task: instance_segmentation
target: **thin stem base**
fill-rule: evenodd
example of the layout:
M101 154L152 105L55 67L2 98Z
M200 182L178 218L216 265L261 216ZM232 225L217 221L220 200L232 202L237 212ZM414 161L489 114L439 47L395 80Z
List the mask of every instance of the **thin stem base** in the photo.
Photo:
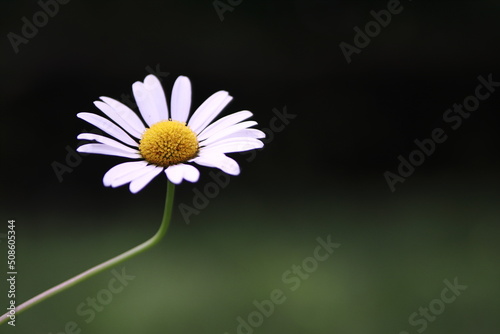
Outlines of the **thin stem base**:
M45 291L16 307L15 311L16 315L57 294L88 279L89 278L110 268L131 258L141 253L155 245L164 237L170 224L172 213L175 188L175 185L168 180L164 212L162 222L156 234L148 240L137 246L113 258L108 260L77 275ZM0 324L6 323L9 319L9 311L0 317Z

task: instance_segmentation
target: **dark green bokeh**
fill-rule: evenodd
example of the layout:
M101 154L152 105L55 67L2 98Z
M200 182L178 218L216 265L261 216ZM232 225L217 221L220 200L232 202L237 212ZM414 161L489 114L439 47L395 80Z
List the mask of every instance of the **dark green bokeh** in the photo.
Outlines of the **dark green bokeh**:
M487 332L498 327L497 283L500 276L497 260L499 251L497 219L500 211L493 205L499 198L469 185L472 194L462 197L428 183L424 190L414 187L396 200L392 195L374 199L373 194L361 195L338 190L320 191L306 187L284 198L271 195L234 197L230 186L187 226L179 213L175 213L171 229L161 245L116 268L136 277L120 293L114 294L110 303L87 324L88 315L77 314L77 307L107 288L113 274L106 272L20 315L16 331L46 333L60 331L68 321L75 321L84 332L144 332L151 333L203 331L213 333L236 333L237 316L246 318L256 309L252 302L269 299L271 290L281 289L287 298L255 332L327 333L332 332L397 333L405 329L414 334L421 326L410 326L408 317L441 296L445 279L466 285L467 289L432 322L428 323L428 332ZM128 248L149 237L157 227L161 214L159 206L131 200L117 208L110 199L108 210L96 211L79 204L68 212L65 208L41 209L43 215L23 214L18 217L19 300L24 299ZM294 292L289 289L294 285L282 281L283 273L312 256L319 237L327 238L342 245L300 284ZM38 221L38 228L22 227L27 221ZM177 198L178 205L191 199L182 195ZM302 192L318 194L307 198L299 198Z

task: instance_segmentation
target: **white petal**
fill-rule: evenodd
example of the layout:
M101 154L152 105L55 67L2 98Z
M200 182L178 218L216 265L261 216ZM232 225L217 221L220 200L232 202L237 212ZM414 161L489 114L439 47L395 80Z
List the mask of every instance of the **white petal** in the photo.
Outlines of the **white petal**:
M195 112L191 118L188 123L189 127L197 134L201 132L222 110L233 98L225 91L220 91L215 93L202 103Z
M171 182L175 184L180 184L182 181L184 179L191 182L195 182L198 181L200 174L199 170L195 167L191 165L185 164L179 164L168 167L165 171L166 175Z
M199 179L200 174L199 170L195 167L191 165L185 165L184 176L185 179L190 182L197 182Z
M168 167L165 171L166 175L171 182L175 184L179 184L182 182L183 178L184 170L180 164L176 165L173 165Z
M222 139L213 143L201 148L199 152L215 152L224 153L241 152L249 150L262 148L264 144L260 141L256 139L252 138L240 137L232 138Z
M266 137L265 133L263 131L256 129L243 129L222 138L221 139L233 138L238 137L245 137L258 139L262 139Z
M179 76L175 82L173 88L171 98L171 118L174 120L185 123L187 120L189 114L191 103L191 85L190 81L187 77L183 76Z
M145 126L137 115L128 107L120 102L108 97L103 96L99 97L105 102L97 101L93 102L100 110L124 129L129 133L135 137L140 138L142 134L145 130Z
M142 116L148 125L150 126L162 120L166 120L169 118L166 98L160 82L154 75L149 75L145 78L144 83L138 81L132 85L134 96Z
M233 141L234 139L235 138L246 138L261 139L266 137L265 133L257 129L243 129L237 131L233 133L228 134L218 139L217 141L228 140L232 138ZM205 141L201 143L201 145L205 144L209 141ZM212 143L210 143L206 146L211 146ZM208 139L211 140L211 138Z
M135 179L130 183L129 188L130 191L135 194L141 190L153 179L163 170L163 168L158 166L153 169L147 173Z
M104 144L86 144L78 147L77 151L83 153L99 154L124 157L135 159L141 158L141 156L137 150L137 153L132 153Z
M183 178L188 181L191 182L197 182L199 178L200 174L199 170L195 167L191 165L186 164L182 164L183 170Z
M110 121L98 115L86 112L82 112L77 114L77 118L78 117L93 125L112 136L121 141L129 145L138 147L138 145L128 134L116 125Z
M148 173L156 168L161 168L154 165L148 165L141 168L138 168L132 171L114 179L111 183L111 187L115 188L121 186L130 182L144 175L148 174Z
M114 140L107 137L95 134L89 133L83 133L79 135L78 134L77 139L84 140L94 140L100 143L115 147L124 151L132 153L137 153L137 150L124 145Z
M199 144L203 146L205 146L220 139L230 135L240 130L248 128L257 124L257 122L253 121L246 121L228 127L214 134Z
M214 153L210 154L201 155L193 160L198 164L203 166L219 168L226 173L232 175L237 175L240 173L240 169L238 163L234 160L220 153Z
M148 165L146 161L135 161L133 162L127 162L119 164L110 169L103 177L103 182L104 186L109 187L113 181L127 174L141 169Z
M238 123L254 115L249 111L245 110L244 111L240 111L224 117L211 124L207 127L198 135L198 139L201 140L205 139L209 137L215 133L228 127Z

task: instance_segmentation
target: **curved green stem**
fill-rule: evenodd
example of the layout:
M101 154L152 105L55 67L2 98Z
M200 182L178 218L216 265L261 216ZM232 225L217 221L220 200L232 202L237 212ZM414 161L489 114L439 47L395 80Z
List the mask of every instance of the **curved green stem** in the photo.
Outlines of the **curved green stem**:
M139 254L155 245L163 238L167 231L170 223L172 212L174 195L175 185L168 181L164 213L161 225L155 235L148 240L137 246L121 254L98 265L83 272L75 277L71 278L36 296L16 307L16 315L49 298L97 274L131 258ZM9 319L9 311L0 317L0 324L7 322Z

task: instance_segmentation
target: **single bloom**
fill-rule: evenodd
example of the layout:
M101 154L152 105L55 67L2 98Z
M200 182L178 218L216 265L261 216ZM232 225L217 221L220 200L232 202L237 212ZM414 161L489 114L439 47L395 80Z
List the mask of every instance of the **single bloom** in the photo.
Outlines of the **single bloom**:
M95 106L99 109L111 120L92 113L84 112L77 114L78 117L95 126L113 138L91 133L82 133L76 138L95 142L79 146L77 152L118 156L135 160L117 164L104 175L103 182L105 186L117 187L129 183L129 188L132 193L136 193L145 187L149 182L163 171L172 183L178 184L185 180L192 182L198 181L200 173L193 163L204 166L217 168L231 175L238 175L240 171L238 163L225 154L262 148L265 135L262 131L252 128L258 122L246 120L253 115L250 111L245 110L214 120L233 98L225 91L218 91L205 100L189 118L191 103L191 82L186 76L179 76L175 82L172 91L169 111L166 98L160 82L154 75L148 75L143 82L136 82L132 85L134 97L143 120L133 111L121 102L108 97L100 97L101 101L94 101Z

